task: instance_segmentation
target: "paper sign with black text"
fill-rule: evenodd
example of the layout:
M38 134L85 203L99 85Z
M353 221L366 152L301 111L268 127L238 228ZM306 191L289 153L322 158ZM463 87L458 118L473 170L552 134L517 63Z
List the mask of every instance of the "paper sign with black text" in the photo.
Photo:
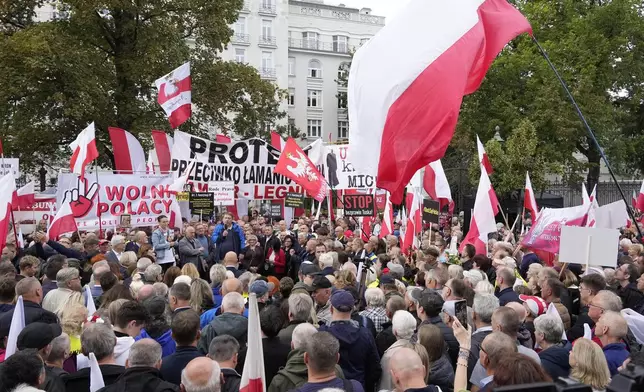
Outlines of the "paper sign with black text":
M424 223L439 224L440 207L440 203L437 201L426 199L423 202L423 212L422 217Z
M196 213L205 214L209 214L214 210L213 193L209 192L194 192L190 194L189 207L193 214L198 214Z
M344 215L350 217L356 217L373 216L375 207L375 197L371 194L366 194L362 195L343 195Z
M279 202L272 202L270 206L270 210L271 218L275 219L279 219L283 218L282 204Z
M208 191L213 194L213 201L216 206L231 206L235 204L235 187L234 182L230 181L223 182L212 182L208 184Z
M304 204L304 195L300 193L288 193L286 194L285 203L285 207L298 208L303 208Z

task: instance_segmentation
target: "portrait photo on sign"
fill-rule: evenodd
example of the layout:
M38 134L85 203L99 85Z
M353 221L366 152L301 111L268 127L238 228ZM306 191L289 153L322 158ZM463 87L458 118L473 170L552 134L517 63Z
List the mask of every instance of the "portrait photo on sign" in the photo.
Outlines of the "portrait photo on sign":
M120 221L119 226L125 228L130 228L131 226L131 215L127 214L122 214L120 217Z

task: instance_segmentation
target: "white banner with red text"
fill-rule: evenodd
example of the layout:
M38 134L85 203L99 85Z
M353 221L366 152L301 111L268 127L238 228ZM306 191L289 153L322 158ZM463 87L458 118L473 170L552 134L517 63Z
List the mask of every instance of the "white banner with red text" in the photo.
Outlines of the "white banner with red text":
M54 195L46 195L42 194L36 196L34 204L26 208L14 211L14 216L18 225L21 229L23 234L28 234L34 231L39 224L41 230L46 230L54 216L57 210L56 199Z

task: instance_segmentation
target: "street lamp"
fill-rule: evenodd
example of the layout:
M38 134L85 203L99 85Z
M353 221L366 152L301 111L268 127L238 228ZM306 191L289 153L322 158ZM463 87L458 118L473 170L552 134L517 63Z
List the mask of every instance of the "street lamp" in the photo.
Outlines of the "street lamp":
M495 128L495 133L493 137L494 140L500 143L502 143L505 141L500 134L500 126L497 125Z

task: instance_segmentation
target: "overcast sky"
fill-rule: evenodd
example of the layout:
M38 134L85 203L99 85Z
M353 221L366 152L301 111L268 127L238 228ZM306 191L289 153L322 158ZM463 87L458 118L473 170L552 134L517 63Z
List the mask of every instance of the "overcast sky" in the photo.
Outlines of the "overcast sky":
M346 5L348 7L357 8L359 9L364 7L371 8L374 15L383 16L389 18L394 15L406 4L408 0L325 0L324 3L336 5L341 3Z

